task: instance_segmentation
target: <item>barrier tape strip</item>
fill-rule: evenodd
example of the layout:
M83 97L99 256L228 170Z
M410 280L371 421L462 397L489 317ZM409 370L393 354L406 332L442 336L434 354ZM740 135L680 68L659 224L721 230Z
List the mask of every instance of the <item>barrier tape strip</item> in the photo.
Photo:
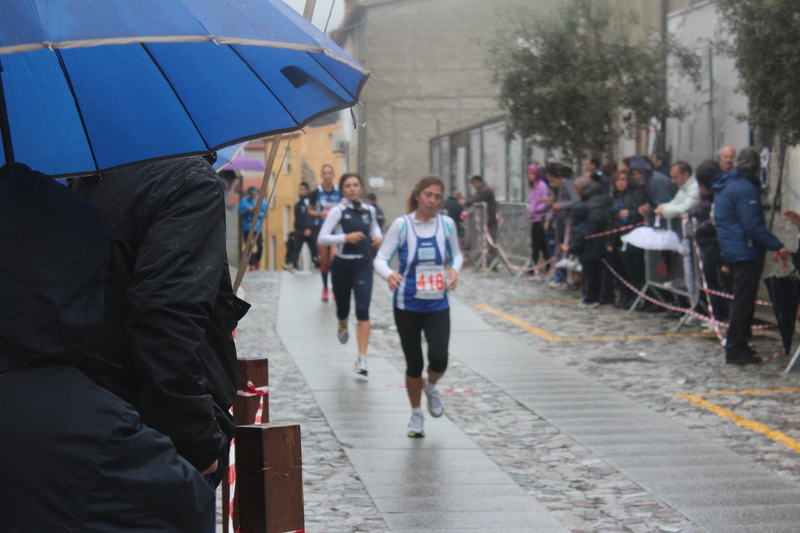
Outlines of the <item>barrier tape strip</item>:
M727 293L706 288L704 288L703 291L709 294L716 295L728 299L734 299L734 295ZM755 300L755 304L768 307L772 307L774 305L770 302L761 300Z
M229 456L228 477L229 492L228 513L228 531L239 533L239 530L234 530L233 525L234 501L236 481L235 458L235 437L230 442ZM248 381L244 390L237 391L237 395L248 397L259 396L260 399L258 408L255 417L254 424L261 424L263 416L264 396L270 393L270 387L255 387L251 381ZM229 409L230 414L233 415L233 407ZM293 533L303 533L304 530L299 530Z
M230 441L229 455L228 478L229 491L228 512L228 532L231 533L235 531L233 527L234 504L234 500L236 481L235 458L235 437ZM233 409L232 407L228 410L233 417Z
M622 232L631 229L644 225L645 225L645 222L641 222L639 223L625 226L612 230L590 235L585 237L585 239L591 239Z
M518 266L513 264L504 249L497 243L493 240L488 230L488 217L485 217L484 223L483 256L483 269L487 268L486 260L488 253L488 248L487 244L496 249L507 266L512 270L530 272L537 272L550 264L560 257L555 254L545 262L527 268ZM503 218L501 214L497 214L498 229Z
M612 274L616 277L632 291L641 297L655 304L670 310L681 312L693 316L702 321L707 322L724 327L729 327L728 323L717 320L697 312L684 308L667 304L655 298L648 296L634 286L613 269L607 261L603 258L603 262ZM774 324L757 325L751 326L751 330L758 330L775 328L778 324Z
M703 289L708 292L708 289L707 279L704 270L704 264L698 243L694 240L694 246L698 263ZM724 338L718 325L713 323L713 328L716 335L721 344L724 342ZM713 317L715 316L712 303L710 297L706 298L710 315Z

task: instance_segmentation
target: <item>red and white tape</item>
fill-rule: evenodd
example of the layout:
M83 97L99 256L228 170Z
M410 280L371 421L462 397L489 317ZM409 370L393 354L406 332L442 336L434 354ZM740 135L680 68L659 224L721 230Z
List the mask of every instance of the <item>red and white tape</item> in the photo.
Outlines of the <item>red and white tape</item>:
M234 532L233 523L234 503L236 480L235 457L235 438L230 441L228 476L229 493L228 512L228 532ZM263 416L264 396L270 393L270 387L255 387L253 383L248 381L245 390L237 391L237 395L248 397L256 396L260 397L259 405L255 417L254 424L261 424ZM299 530L293 533L303 533L304 530ZM233 416L233 407L229 411Z
M699 246L695 240L694 245L698 262L702 285L705 291L709 291L707 281L704 270L704 265ZM720 342L720 343L724 342L724 338L717 323L713 324L714 331ZM709 313L711 317L715 316L712 303L711 298L707 298Z
M702 321L711 323L718 326L729 327L728 323L716 320L700 313L688 309L670 305L647 295L623 278L620 274L615 271L607 261L603 258L603 262L612 274L616 277L632 291L641 297L655 304L670 310L681 312L697 318ZM755 325L750 328L753 330L759 330L775 328L778 324L766 324L764 325Z
M590 235L585 237L585 239L591 239L622 232L631 229L641 226L645 224L645 222L639 222L641 223L629 225L612 230Z

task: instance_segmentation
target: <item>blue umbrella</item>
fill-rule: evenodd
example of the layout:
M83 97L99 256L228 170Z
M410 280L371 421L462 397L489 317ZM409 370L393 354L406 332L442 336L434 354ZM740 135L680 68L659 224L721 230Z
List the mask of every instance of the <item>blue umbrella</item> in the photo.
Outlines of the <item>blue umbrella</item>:
M139 161L203 154L254 138L296 130L319 116L354 105L369 73L316 28L280 0L3 0L0 4L0 127L3 148L1 164L17 160L55 177L96 173Z

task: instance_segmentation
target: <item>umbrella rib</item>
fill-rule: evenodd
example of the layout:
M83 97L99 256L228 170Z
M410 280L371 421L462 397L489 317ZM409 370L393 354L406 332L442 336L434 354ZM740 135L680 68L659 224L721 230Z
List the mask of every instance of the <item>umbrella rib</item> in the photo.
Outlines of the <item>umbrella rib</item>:
M314 61L350 96L354 100L352 101L357 101L357 97L346 88L323 64L319 61L317 59L312 53L306 52L311 58Z
M145 52L150 58L170 88L183 109L185 114L191 122L199 137L202 141L206 149L210 151L209 145L195 121L193 117L187 108L183 100L178 93L170 80L162 68L160 64L148 48L146 44L141 43L141 46Z
M282 106L284 110L295 123L295 124L299 126L300 122L289 110L283 103L255 69L239 52L233 45L227 44L229 48L247 67L273 96L278 103Z
M81 106L76 95L72 81L65 64L60 50L56 49L54 51L58 59L59 64L66 81L75 105L76 110L78 114L87 144L89 148L94 164L95 169L98 173L100 171L95 152L86 124L82 111Z

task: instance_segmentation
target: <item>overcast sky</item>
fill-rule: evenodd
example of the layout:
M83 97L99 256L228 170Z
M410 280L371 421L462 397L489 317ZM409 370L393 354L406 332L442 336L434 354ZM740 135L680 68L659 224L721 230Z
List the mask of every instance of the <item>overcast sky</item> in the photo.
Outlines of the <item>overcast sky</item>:
M317 0L313 17L312 23L321 30L324 30L327 19L331 9L333 3L333 10L330 21L328 25L328 31L337 28L344 18L344 0ZM302 14L307 0L283 0L289 5Z

